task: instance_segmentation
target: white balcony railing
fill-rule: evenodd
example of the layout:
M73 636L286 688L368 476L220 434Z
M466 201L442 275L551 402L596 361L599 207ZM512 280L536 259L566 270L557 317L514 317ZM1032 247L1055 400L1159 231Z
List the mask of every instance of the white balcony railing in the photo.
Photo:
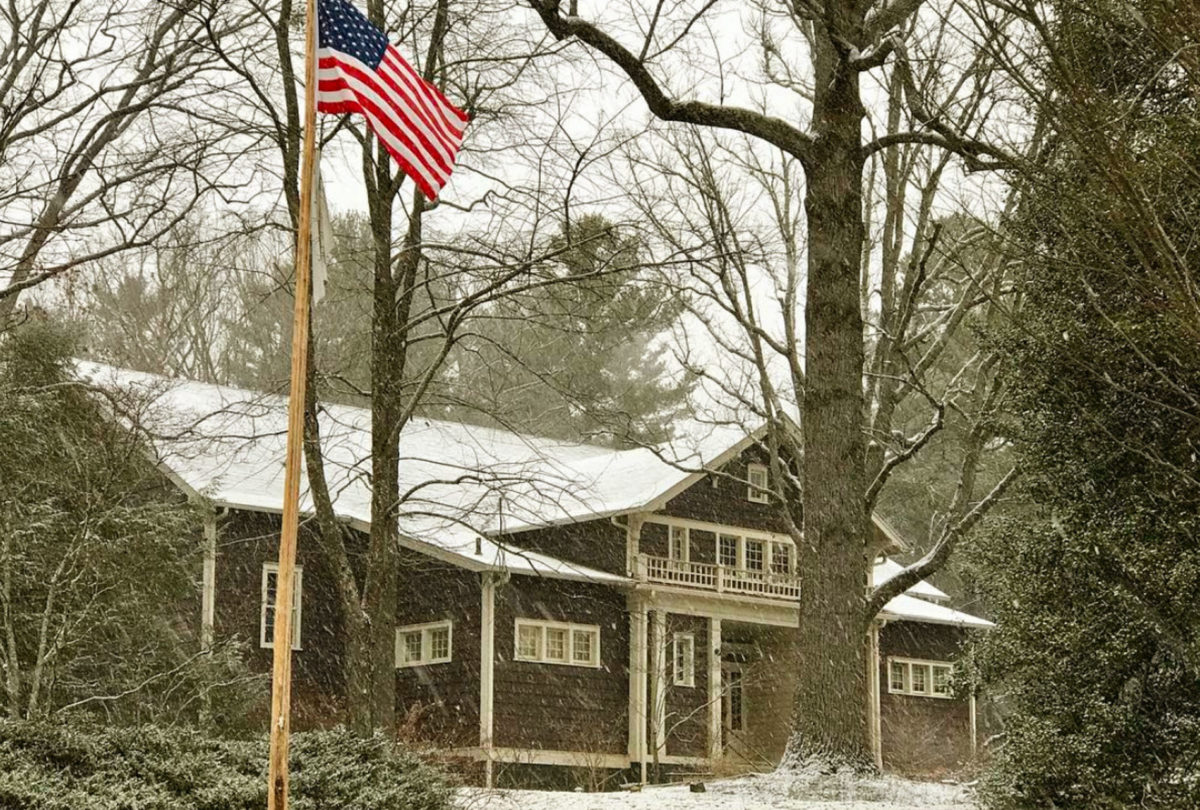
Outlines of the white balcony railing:
M762 570L751 570L697 562L687 562L642 554L638 558L638 578L644 581L663 583L714 591L719 593L726 592L792 599L798 598L800 590L799 577L793 574L775 573Z

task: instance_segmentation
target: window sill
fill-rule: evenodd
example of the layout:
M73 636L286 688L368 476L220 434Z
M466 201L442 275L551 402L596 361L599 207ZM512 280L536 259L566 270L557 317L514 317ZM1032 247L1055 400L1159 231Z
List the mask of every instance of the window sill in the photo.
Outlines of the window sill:
M587 663L567 661L561 661L545 659L539 659L516 656L512 660L517 663L525 663L544 664L558 666L565 666L589 669L601 669L601 663Z

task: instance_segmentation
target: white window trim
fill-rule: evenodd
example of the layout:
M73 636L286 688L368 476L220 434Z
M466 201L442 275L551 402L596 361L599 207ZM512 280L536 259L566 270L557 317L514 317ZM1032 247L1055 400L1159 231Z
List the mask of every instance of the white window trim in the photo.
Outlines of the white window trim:
M701 531L711 533L718 533L768 539L781 542L794 543L790 534L777 532L772 532L734 524L718 523L687 518L654 514L647 514L644 519L644 524L652 524L664 526L673 525L685 526L694 531Z
M406 668L451 662L453 657L453 623L450 619L432 622L409 625L396 628L395 639L395 667L400 668ZM407 649L402 640L406 634L421 631L422 636L421 659L416 661L406 661L402 659ZM448 651L445 657L433 658L431 654L433 630L446 629L448 634Z
M938 699L953 699L953 695L949 692L945 694L938 694L933 691L934 678L933 667L939 667L946 668L953 675L954 666L952 662L936 660L889 656L887 660L886 676L889 693L919 697L926 697ZM913 665L929 667L927 685L928 691L913 691L911 687L912 678L911 669ZM893 663L905 665L903 681L903 688L899 689L894 688L891 675Z
M513 657L514 661L594 668L601 668L600 642L600 625L560 622L520 618L516 618L514 624L514 638ZM558 660L547 657L546 629L560 629L566 631L566 660ZM520 653L520 631L523 626L535 627L540 630L540 655L536 657L524 656ZM588 632L593 638L591 662L574 661L573 633L576 631Z
M684 687L695 687L695 638L693 633L689 632L685 633L679 632L673 634L672 648L673 685ZM679 658L680 644L686 642L688 654L685 659L685 665L682 672L679 666Z
M746 564L746 541L759 542L763 544L763 558L764 566L761 570L753 568L754 572L778 576L794 576L796 572L797 554L794 542L790 539L757 534L742 534L732 531L719 531L714 533L715 539L715 560L726 568L731 567L721 563L721 536L736 539L736 563L733 567L740 571L748 571ZM775 544L789 547L789 569L786 573L771 571Z
M766 504L770 504L770 487L769 470L765 465L752 463L747 465L747 498L750 502ZM756 473L761 474L763 483L761 486L753 484L753 478Z
M686 563L690 561L690 528L676 524L668 524L668 558L674 561ZM676 557L674 553L675 552L674 535L677 531L682 532L683 542L683 553L682 557Z
M722 561L722 556L721 541L723 537L733 539L734 541L734 567L738 568L743 555L742 548L744 538L732 533L724 532L720 532L716 534L716 558L718 565L726 565Z
M766 556L767 562L767 572L778 575L792 575L795 573L796 559L796 550L793 543L786 542L774 540L768 542L768 552ZM775 561L775 545L786 547L788 550L788 564L786 571L774 571L773 568Z
M264 562L262 569L260 600L260 648L273 649L273 638L267 638L268 586L268 579L271 574L278 576L279 567L278 563ZM294 571L292 617L292 651L298 651L302 649L302 635L301 631L303 567L296 564ZM270 608L274 609L273 603Z
M766 573L769 571L770 551L770 543L761 539L752 537L750 538L741 538L740 546L740 562L739 569L747 571L752 571L756 573ZM747 545L750 543L755 543L761 546L761 567L753 569L748 568L748 562Z

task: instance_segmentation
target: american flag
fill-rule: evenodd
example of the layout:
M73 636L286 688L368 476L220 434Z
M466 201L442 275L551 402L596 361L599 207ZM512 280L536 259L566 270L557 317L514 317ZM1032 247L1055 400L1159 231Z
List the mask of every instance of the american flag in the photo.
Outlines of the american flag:
M436 87L422 78L388 42L386 35L372 25L348 0L318 0L318 65L317 110L323 113L361 113L396 163L413 179L427 198L433 201L450 176L469 116L451 104Z

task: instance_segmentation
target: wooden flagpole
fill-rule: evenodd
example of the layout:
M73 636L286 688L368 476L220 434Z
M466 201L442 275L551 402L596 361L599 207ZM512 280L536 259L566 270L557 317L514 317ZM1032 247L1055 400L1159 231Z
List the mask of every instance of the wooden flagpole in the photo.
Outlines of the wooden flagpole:
M283 510L276 592L268 785L268 810L286 810L288 803L288 757L290 722L292 607L299 514L299 492L304 405L306 390L310 295L312 205L315 143L316 37L316 0L306 0L305 79L305 98L303 144L300 168L300 200L296 246L294 309Z

